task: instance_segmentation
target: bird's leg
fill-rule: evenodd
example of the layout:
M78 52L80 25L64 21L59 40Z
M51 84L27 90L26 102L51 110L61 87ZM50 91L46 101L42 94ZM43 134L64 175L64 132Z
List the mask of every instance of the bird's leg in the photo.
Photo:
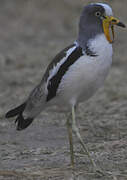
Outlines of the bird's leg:
M70 148L70 156L72 168L74 168L74 157L73 144L72 131L72 123L70 122L71 118L70 117L72 116L69 115L67 119L67 127L69 140Z
M97 167L94 161L91 157L90 153L87 147L84 143L79 132L79 130L76 124L75 112L75 108L76 107L72 106L72 129L73 131L76 135L83 149L83 150L88 156L95 170L96 169L97 171Z

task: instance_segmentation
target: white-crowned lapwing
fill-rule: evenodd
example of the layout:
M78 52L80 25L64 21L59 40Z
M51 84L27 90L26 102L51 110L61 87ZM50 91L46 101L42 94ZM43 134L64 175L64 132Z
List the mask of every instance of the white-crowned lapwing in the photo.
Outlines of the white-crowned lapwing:
M102 86L111 66L112 62L112 44L114 40L114 24L125 28L125 25L117 19L113 17L112 9L109 5L101 3L92 3L86 6L85 6L81 15L79 25L79 31L77 39L74 43L67 47L56 55L52 62L49 65L40 83L34 89L24 103L14 109L10 110L6 115L7 118L16 117L17 130L22 130L28 127L37 116L47 107L53 105L60 106L61 108L66 106L71 113L72 119L68 118L67 123L69 137L71 160L71 164L74 168L74 156L72 136L72 132L75 133L84 151L88 156L94 167L96 167L95 163L91 157L89 152L81 137L78 129L76 125L75 110L79 103L87 100Z

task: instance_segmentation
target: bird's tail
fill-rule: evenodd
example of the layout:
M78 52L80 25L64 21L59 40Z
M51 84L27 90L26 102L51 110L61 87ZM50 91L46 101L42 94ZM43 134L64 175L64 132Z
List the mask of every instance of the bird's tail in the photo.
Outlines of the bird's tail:
M23 112L26 106L26 102L17 107L7 112L5 116L7 118L9 118L17 116L16 121L15 119L15 123L17 124L17 130L22 130L26 128L32 123L33 119L34 118L28 118L24 119L23 114Z

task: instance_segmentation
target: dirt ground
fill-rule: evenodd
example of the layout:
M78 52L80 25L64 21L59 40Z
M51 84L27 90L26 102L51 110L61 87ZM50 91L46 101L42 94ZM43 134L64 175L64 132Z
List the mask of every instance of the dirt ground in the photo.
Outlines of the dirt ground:
M87 144L93 158L99 167L105 171L112 173L104 176L100 176L93 172L92 167L87 156L82 153L82 150L76 138L74 139L75 147L76 166L74 175L70 167L69 147L66 126L66 118L65 114L47 110L43 112L36 119L30 127L23 131L19 132L15 129L14 119L7 120L4 116L8 110L20 104L26 98L29 93L40 80L47 66L54 56L62 49L73 42L76 38L78 26L78 20L83 6L92 1L86 0L55 0L51 1L47 0L0 0L0 90L0 180L90 180L127 180L127 29L116 28L116 41L114 47L113 66L103 88L98 91L94 97L87 102L80 105L77 114L77 119L84 142ZM115 16L120 18L123 22L127 23L127 0L106 0L113 8Z

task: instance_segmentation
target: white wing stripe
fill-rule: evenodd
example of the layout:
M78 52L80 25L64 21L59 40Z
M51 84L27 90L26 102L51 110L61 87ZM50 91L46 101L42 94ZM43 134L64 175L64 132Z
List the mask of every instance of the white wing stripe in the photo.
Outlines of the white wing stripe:
M65 57L64 57L55 65L53 67L49 72L49 77L47 79L46 86L46 90L48 93L47 86L48 84L50 79L54 76L55 76L55 75L58 71L62 64L66 61L69 56L77 47L76 44L75 46L69 49L66 53Z

